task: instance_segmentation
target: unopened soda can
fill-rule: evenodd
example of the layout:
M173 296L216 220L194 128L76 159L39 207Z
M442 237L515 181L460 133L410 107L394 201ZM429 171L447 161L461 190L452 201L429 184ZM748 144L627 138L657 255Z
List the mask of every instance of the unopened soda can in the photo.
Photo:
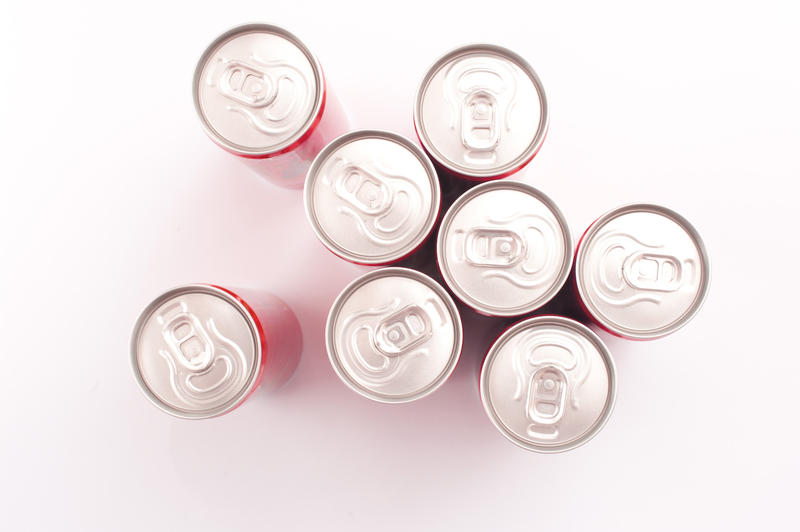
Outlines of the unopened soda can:
M602 216L589 227L580 241L575 258L575 281L579 299L587 314L600 326L613 334L626 338L640 340L654 339L671 333L682 327L697 313L707 294L710 277L710 264L703 241L693 226L684 218L672 210L656 205L637 204L620 207Z
M336 373L347 386L367 398L384 403L402 403L419 399L432 393L444 383L453 371L460 356L463 334L459 313L453 301L442 287L425 275L410 269L392 267L372 271L357 279L344 289L334 303L329 313L326 330L326 345L331 363Z
M492 316L517 316L534 311L552 299L569 277L573 255L571 234L563 214L548 196L527 184L505 180L481 184L464 193L444 215L437 238L437 258L440 271L445 282L460 300L480 313Z
M131 359L135 377L144 394L160 409L179 418L200 419L222 415L236 408L262 383L273 389L286 381L296 368L302 342L299 324L293 312L282 300L270 294L238 290L234 291L214 285L197 284L179 287L164 293L147 306L140 316L133 331L131 345Z
M481 181L501 178L517 172L535 156L544 141L548 125L548 105L541 81L529 63L512 51L495 45L473 44L456 49L444 55L429 68L420 85L416 96L414 112L415 127L422 145L435 162L447 171L464 178Z
M616 395L615 366L607 348L598 336L579 322L561 316L537 316L523 321L511 327L496 340L489 350L480 374L480 395L486 412L492 422L506 438L524 449L544 453L562 452L580 446L596 435L606 422L612 411Z
M347 122L338 102L327 86L318 60L298 37L283 28L268 24L246 24L229 30L213 41L202 55L196 67L193 83L194 104L204 129L212 140L227 151L248 159L260 159L250 165L274 183L292 188L302 187L309 164L325 144L346 130Z
M312 228L322 243L335 254L354 263L372 265L393 263L414 253L431 233L438 217L440 206L440 189L435 169L425 153L411 141L399 135L384 131L362 130L348 133L338 138L324 148L310 167L304 190L305 209Z

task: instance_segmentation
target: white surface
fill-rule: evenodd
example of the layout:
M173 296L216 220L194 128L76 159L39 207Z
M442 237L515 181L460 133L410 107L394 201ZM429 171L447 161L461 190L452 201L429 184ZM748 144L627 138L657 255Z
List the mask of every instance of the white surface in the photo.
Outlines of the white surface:
M762 530L797 529L798 419L797 265L799 260L797 212L800 71L796 67L798 13L794 3L626 3L521 3L397 4L329 2L317 16L305 2L132 5L16 2L4 7L0 23L0 130L2 191L0 195L2 364L0 462L0 527L4 530L496 530ZM506 45L530 60L543 80L552 109L551 131L539 155L521 174L560 204L576 236L599 214L628 201L654 201L672 207L692 221L705 238L714 269L708 301L693 323L671 337L647 344L608 339L620 374L616 410L605 429L585 447L556 457L525 453L502 438L480 409L473 366L478 354L474 333L452 380L428 399L405 406L372 404L338 381L322 348L326 308L358 269L335 258L316 241L303 215L301 191L277 189L205 138L192 106L190 87L195 60L212 37L235 23L260 19L286 24L308 42L357 127L385 128L411 136L415 86L426 67L441 53L464 42L486 40ZM136 387L128 363L129 332L140 308L164 288L193 280L269 289L294 306L304 326L305 351L295 378L276 394L259 393L235 413L206 423L176 420L153 408Z

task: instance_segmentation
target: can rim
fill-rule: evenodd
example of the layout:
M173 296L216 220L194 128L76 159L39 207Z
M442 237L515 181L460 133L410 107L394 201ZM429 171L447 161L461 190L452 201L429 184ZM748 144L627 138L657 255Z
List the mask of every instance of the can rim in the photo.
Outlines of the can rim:
M340 135L325 146L313 160L306 175L303 197L305 213L311 227L320 242L330 251L341 258L361 265L382 265L394 262L408 256L424 243L435 227L441 204L441 194L438 176L432 162L421 148L411 140L399 134L379 129L359 129ZM431 205L426 223L412 241L393 253L375 257L366 257L352 252L334 242L324 231L314 212L314 203L312 197L313 187L320 168L335 151L351 142L368 138L383 139L397 144L409 150L420 162L428 175L431 189Z
M368 272L349 283L337 297L331 307L326 321L325 334L326 349L329 360L336 374L349 388L362 396L377 402L389 404L398 404L411 402L428 396L437 390L446 382L453 372L460 358L463 345L463 329L460 315L454 301L444 289L431 277L411 269L398 267L389 267ZM354 382L339 362L334 343L334 323L344 303L355 290L367 283L380 278L393 276L405 277L420 282L434 291L444 302L454 324L454 343L447 366L429 385L414 394L397 396L391 396L373 391Z
M259 335L260 325L257 319L245 305L231 292L218 286L200 283L177 286L166 291L158 296L149 303L140 314L133 328L130 345L130 361L136 382L140 390L156 407L165 412L181 419L208 419L228 413L242 404L254 390L259 383L263 367L263 358L264 354L262 342ZM171 298L186 293L199 293L215 296L232 305L242 316L248 324L254 345L254 363L247 384L236 396L221 407L201 412L188 412L169 405L160 399L144 381L138 361L138 342L145 324L159 306Z
M463 303L480 313L491 316L506 317L520 316L539 309L551 300L563 287L568 280L573 263L573 241L570 229L563 213L550 197L540 190L526 183L515 181L502 180L483 183L468 190L455 201L443 216L437 237L436 248L436 258L439 269L446 284ZM461 208L473 198L485 192L494 189L507 189L520 191L534 197L540 201L553 213L561 228L564 238L564 260L557 280L545 294L533 302L523 306L510 309L500 309L480 304L456 283L449 271L445 261L445 236L453 219Z
M605 426L613 411L616 402L617 386L616 367L608 347L596 333L581 323L566 317L551 315L542 315L523 320L511 326L498 337L489 349L482 365L480 379L480 397L485 412L494 426L510 441L523 449L545 454L556 454L574 449L590 441ZM521 438L501 421L496 411L492 406L487 384L490 368L500 348L513 336L523 329L543 325L558 325L570 329L583 336L594 344L606 365L609 387L605 405L603 411L594 424L579 436L565 443L557 445L538 445Z
M192 93L193 101L196 113L206 134L214 141L225 149L237 155L255 158L265 158L283 153L289 150L303 139L318 122L318 117L323 109L325 97L325 80L321 65L316 57L300 38L285 28L272 24L256 22L252 22L235 26L224 32L212 41L206 48L198 60L193 76ZM208 59L219 46L234 37L248 33L260 33L272 34L285 38L297 47L306 57L310 63L314 72L316 83L316 91L314 107L305 124L294 134L282 143L266 148L248 148L232 142L214 129L205 117L199 98L199 85L201 76Z
M418 86L414 102L413 117L416 132L421 144L430 157L447 170L455 174L471 179L479 180L498 179L512 174L520 170L532 160L540 149L546 136L549 125L549 108L543 84L538 75L528 61L514 51L499 45L484 43L471 43L454 48L441 56L427 69ZM523 153L512 161L498 168L482 170L471 170L464 168L458 168L438 152L428 137L422 118L422 101L424 92L434 75L446 64L459 56L480 51L492 53L510 60L525 72L531 80L536 90L541 110L537 130L531 143Z
M675 332L687 324L698 312L706 300L710 283L711 271L710 260L703 239L693 225L684 217L672 209L661 205L649 203L630 203L608 211L592 223L587 229L581 238L575 256L575 283L581 304L590 316L594 320L602 327L612 333L621 337L636 340L650 340L660 338ZM621 326L606 318L589 300L586 296L586 289L582 280L581 270L585 260L585 251L587 244L600 228L613 219L634 212L647 212L661 215L674 221L689 235L698 251L703 269L703 280L693 303L684 313L666 326L654 330L642 332L629 329Z

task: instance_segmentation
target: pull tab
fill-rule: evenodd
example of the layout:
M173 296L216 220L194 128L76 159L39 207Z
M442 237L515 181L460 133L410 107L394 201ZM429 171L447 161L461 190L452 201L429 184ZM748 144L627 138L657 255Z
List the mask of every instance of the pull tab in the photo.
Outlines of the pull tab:
M387 211L392 205L392 197L390 188L380 177L356 164L347 164L342 171L335 183L335 191L339 197L363 213L374 216Z
M639 252L630 256L624 261L622 269L624 278L629 285L640 290L671 292L680 289L682 278L682 268L680 260L673 256Z
M498 104L496 98L490 93L484 90L478 89L467 95L462 103L461 112L461 130L462 142L466 148L478 153L472 155L485 157L489 154L480 152L493 152L497 146L500 138L498 124Z
M473 265L484 267L510 267L523 260L525 251L523 238L514 231L482 228L470 230L464 241L464 254L466 261Z
M201 371L208 368L214 356L214 347L209 335L198 318L194 315L186 311L184 303L177 303L166 308L162 314L158 316L158 320L162 325L162 335L176 361L191 371ZM177 314L169 315L177 310Z
M537 370L531 377L527 409L528 418L536 425L554 425L562 418L565 408L567 385L567 377L560 369L554 366L546 366Z
M377 349L387 356L398 356L404 354L430 338L432 334L432 324L429 316L419 305L409 305L391 315L379 323L375 336Z
M219 89L227 97L246 106L253 108L259 108L267 106L275 99L276 93L272 82L266 73L241 61L233 60L226 62L219 83Z

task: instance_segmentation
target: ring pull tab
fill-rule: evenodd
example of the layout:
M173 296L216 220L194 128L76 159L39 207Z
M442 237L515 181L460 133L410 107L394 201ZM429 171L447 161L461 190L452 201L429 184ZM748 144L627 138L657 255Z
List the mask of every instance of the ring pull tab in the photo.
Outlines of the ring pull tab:
M428 340L432 335L433 327L429 316L419 305L409 305L391 315L380 322L376 330L375 337L376 346L380 352L387 356L392 357L402 355Z
M472 151L471 156L475 158L490 158L499 143L500 137L498 122L498 102L494 95L484 89L476 89L466 96L461 107L461 135L463 146Z
M565 413L565 409L568 383L566 375L563 371L555 366L549 365L536 370L530 378L528 399L526 407L528 419L535 425L531 430L555 433L555 425L559 422Z
M343 169L336 179L334 186L335 191L338 196L360 212L372 216L378 215L390 209L392 205L392 194L389 187L382 178L358 165L349 163Z
M252 108L262 108L270 104L276 97L276 91L273 83L265 72L244 62L236 60L224 62L224 68L221 74L218 87L221 93L227 97L239 103Z
M175 361L191 371L203 371L209 367L214 357L214 346L210 336L203 326L200 320L193 314L188 312L184 303L178 301L164 310L156 319L162 324L162 335Z
M475 266L484 267L510 267L515 265L525 258L525 248L523 238L515 231L483 228L477 228L468 232L464 240L464 255L467 262Z
M682 283L682 268L681 261L674 256L642 252L638 252L628 257L624 262L622 268L623 276L629 285L640 290L670 292L679 290Z

